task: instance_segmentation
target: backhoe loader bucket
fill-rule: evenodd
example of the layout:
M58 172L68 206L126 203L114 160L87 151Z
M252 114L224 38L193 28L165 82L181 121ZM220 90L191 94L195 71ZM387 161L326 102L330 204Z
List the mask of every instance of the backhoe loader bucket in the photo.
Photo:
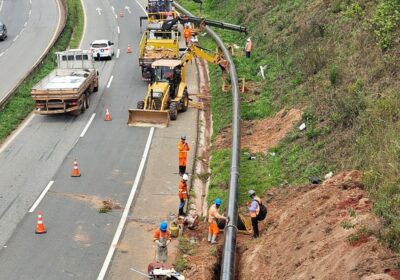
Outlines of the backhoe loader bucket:
M146 110L136 109L129 109L129 115L128 124L129 126L148 127L159 127L161 128L168 127L170 117L169 116L169 112L167 111Z

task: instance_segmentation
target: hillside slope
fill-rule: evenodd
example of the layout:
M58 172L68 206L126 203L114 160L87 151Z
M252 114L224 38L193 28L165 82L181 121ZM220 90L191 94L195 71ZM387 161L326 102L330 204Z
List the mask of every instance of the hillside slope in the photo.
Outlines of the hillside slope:
M300 109L303 113L302 121L307 125L304 131L295 129L275 148L255 154L256 160L248 161L244 149L241 163L240 190L240 202L246 199L246 190L253 188L260 192L283 183L304 184L313 176L322 177L331 170L335 173L348 169L363 170L365 187L374 203L372 207L382 220L382 227L376 234L393 249L400 251L400 189L398 184L400 169L400 102L399 95L400 81L399 76L400 54L400 2L396 0L292 0L205 0L201 12L195 3L183 0L183 4L198 14L206 17L246 25L249 29L255 48L250 59L245 58L241 53L246 37L240 34L217 30L227 44L240 46L234 58L239 77L245 78L252 89L242 93L241 115L244 120L254 120L268 118L283 109ZM210 66L214 139L230 125L230 95L221 91L221 76L216 67ZM222 167L229 166L230 150L215 146L211 164L212 170L209 201L218 196L226 200L226 187L229 180L228 170L224 171ZM203 36L200 42L211 49L213 45ZM260 65L265 67L265 80L259 74Z

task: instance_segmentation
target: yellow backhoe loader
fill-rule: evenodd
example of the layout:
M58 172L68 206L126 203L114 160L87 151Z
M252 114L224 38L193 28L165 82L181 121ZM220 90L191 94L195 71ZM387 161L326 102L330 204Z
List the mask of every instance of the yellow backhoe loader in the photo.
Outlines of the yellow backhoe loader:
M212 63L220 65L223 70L229 69L229 63L223 58L222 54L211 55L198 46L191 44L185 51L180 59L161 59L152 63L151 68L151 78L147 93L143 101L139 101L137 105L137 109L129 109L129 113L128 126L144 126L167 127L170 120L176 120L179 112L184 112L188 109L189 101L189 95L186 83L186 64L196 57L202 58Z

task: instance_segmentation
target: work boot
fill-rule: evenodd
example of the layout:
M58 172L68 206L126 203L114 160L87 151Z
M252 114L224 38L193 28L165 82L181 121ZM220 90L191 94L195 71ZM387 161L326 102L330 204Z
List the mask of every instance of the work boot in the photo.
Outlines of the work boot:
M184 208L179 208L179 216L184 216L185 215L183 209Z
M212 238L212 237L211 233L208 233L208 242L211 242Z
M213 235L211 240L211 244L216 244L217 243L216 240L216 235Z

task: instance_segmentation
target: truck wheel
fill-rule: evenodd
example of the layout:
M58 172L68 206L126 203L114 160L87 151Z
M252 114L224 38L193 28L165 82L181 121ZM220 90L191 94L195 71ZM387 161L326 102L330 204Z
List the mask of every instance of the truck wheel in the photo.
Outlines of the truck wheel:
M178 104L175 102L171 102L169 110L170 114L170 120L175 120L177 119L178 111Z
M138 101L137 104L137 109L143 110L144 108L144 101Z
M97 92L98 90L98 86L96 86L93 88L93 92Z
M80 108L81 113L84 113L86 109L86 99L84 96L83 99L81 106L81 110Z
M87 94L85 95L85 99L86 103L85 101L86 105L85 103L85 108L88 109L90 105L89 96L89 94Z
M183 96L181 100L181 108L180 112L186 112L189 106L189 98L187 89L186 87L183 93Z

